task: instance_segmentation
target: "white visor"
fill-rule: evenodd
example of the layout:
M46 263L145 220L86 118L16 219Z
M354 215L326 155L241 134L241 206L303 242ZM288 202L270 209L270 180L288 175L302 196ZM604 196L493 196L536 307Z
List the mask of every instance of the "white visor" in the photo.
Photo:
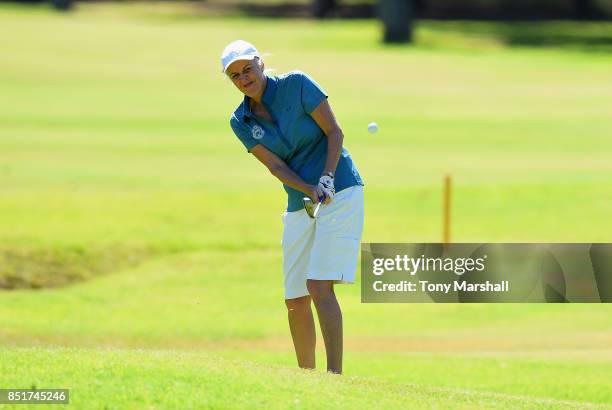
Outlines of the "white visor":
M256 57L260 58L260 55L257 49L252 44L247 42L243 40L236 40L231 43L225 47L221 56L222 72L225 73L228 67L234 62L238 60L251 60Z

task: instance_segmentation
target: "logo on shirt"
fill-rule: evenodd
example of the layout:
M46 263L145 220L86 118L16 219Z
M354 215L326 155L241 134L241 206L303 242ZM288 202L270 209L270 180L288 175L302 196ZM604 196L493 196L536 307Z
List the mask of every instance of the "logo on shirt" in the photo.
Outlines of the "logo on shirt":
M252 128L252 137L257 140L262 139L265 133L261 126L257 125L254 125Z

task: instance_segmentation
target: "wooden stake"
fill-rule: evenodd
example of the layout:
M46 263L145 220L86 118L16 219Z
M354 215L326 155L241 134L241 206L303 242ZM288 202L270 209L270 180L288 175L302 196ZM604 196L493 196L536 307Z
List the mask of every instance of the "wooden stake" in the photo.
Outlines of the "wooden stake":
M450 175L446 175L444 179L444 187L443 210L443 243L450 243L450 235L451 213L451 187L452 183Z

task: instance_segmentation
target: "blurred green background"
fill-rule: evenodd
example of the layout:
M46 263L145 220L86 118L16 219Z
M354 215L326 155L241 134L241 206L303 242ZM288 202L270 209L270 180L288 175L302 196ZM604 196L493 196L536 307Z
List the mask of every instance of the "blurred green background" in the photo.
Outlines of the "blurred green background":
M346 136L344 140L366 183L366 221L363 242L438 242L442 234L442 178L448 173L454 178L452 240L456 242L610 242L612 229L612 23L604 21L512 21L416 20L413 45L383 46L380 23L374 19L326 20L254 18L206 8L200 3L80 3L69 13L56 13L47 5L0 4L0 24L5 34L0 45L0 388L71 387L73 408L231 408L256 407L359 408L562 408L612 405L612 309L607 305L361 305L359 285L338 287L345 322L346 374L340 378L296 370L282 296L280 237L285 195L279 183L246 151L229 129L228 118L242 97L220 71L219 54L228 42L243 37L270 54L264 61L280 74L297 68L311 74L326 90ZM371 120L381 126L377 135L366 132ZM324 363L322 340L319 336L319 364Z

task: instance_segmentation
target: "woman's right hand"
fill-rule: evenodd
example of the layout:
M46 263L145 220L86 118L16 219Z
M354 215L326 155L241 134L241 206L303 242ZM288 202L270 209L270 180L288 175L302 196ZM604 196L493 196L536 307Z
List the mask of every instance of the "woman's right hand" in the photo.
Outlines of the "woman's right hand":
M312 199L314 203L317 203L325 199L325 195L318 185L310 185L309 188L308 196Z

